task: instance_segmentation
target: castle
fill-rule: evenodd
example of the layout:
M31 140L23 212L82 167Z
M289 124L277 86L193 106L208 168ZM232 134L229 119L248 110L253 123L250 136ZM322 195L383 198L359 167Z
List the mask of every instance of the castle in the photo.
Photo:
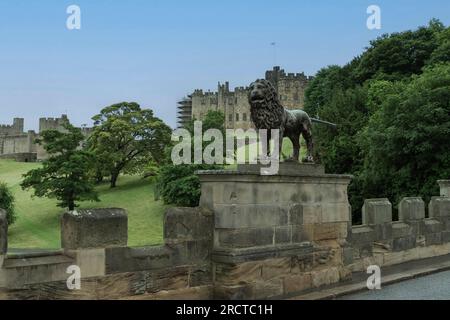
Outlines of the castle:
M0 125L0 159L14 159L21 162L31 162L44 160L48 157L47 153L43 147L35 142L42 132L46 130L53 130L64 131L63 123L70 123L67 115L63 115L59 118L39 118L39 133L37 133L33 130L29 130L28 132L24 132L24 118L13 118L13 125ZM90 132L90 128L82 128L84 135L88 136Z
M229 81L224 84L219 83L217 92L204 91L200 89L195 90L194 92L178 102L178 126L183 127L186 123L192 119L203 120L208 111L212 110L216 111L220 111L225 114L225 127L228 129L235 129L239 128L246 129L252 127L250 116L250 106L248 102L248 87L238 87L231 91L229 85ZM304 105L304 95L306 87L312 77L308 77L303 73L287 73L277 65L271 70L267 71L265 75L265 79L271 82L277 90L282 104L289 109L303 109Z

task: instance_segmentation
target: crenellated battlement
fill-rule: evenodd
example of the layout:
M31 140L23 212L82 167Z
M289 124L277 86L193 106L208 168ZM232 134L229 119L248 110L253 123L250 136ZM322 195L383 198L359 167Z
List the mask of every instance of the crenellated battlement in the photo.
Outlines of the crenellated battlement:
M53 117L45 118L40 118L39 121L39 132L42 132L46 130L50 130L54 129L59 130L64 130L63 126L64 124L69 122L68 116L64 114L59 118L51 118Z
M446 254L450 254L450 197L446 196L432 197L428 205L428 217L426 217L426 205L421 197L411 197L403 198L399 205L399 221L393 221L392 214L392 205L388 199L366 199L362 210L363 224L352 227L352 234L351 241L352 247L353 271L361 271L369 265L386 266L423 258Z

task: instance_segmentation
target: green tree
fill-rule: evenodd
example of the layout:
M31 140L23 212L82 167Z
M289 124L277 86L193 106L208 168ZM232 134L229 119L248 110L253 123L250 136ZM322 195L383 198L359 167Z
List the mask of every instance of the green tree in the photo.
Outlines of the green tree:
M15 199L11 191L5 183L0 183L0 208L6 211L8 225L10 225L14 224L17 218L16 215L14 203L15 203Z
M61 132L54 130L48 130L43 132L37 142L42 145L49 155L49 158L42 163L42 167L30 171L24 175L24 179L20 186L24 189L34 188L34 196L43 197L55 198L59 201L57 206L74 210L77 206L77 202L86 200L95 201L99 201L93 185L89 179L89 172L92 167L94 162L94 158L92 154L80 148L82 142L84 137L80 129L66 123L64 126L67 132Z
M172 204L180 206L194 207L199 204L201 193L201 187L199 179L195 172L199 170L211 170L224 168L220 165L215 165L203 164L199 165L191 164L183 164L179 165L167 164L160 168L156 181L155 193L157 197L161 197L166 204ZM225 129L224 127L225 117L223 113L219 111L209 111L202 122L202 134L211 129L217 129L221 131L224 138L225 136ZM184 127L190 132L192 138L194 132L194 124L195 118ZM202 143L203 150L210 143ZM191 141L192 156L193 154L193 138Z
M422 75L413 77L409 82L397 82L388 90L378 93L382 102L381 107L371 119L367 127L362 132L359 139L364 152L364 168L362 176L365 196L389 197L392 201L397 202L404 196L421 196L427 199L438 192L436 180L450 177L450 99L450 64L442 64L426 68Z
M171 144L171 129L161 120L154 116L153 111L149 109L143 109L136 103L122 102L124 103L115 104L105 108L97 115L93 117L94 123L94 127L93 132L88 141L90 148L95 154L102 166L97 170L100 172L108 171L111 178L110 181L112 188L116 187L118 177L123 172L132 173L136 173L141 171L152 161L158 164L164 163L167 159L166 147Z

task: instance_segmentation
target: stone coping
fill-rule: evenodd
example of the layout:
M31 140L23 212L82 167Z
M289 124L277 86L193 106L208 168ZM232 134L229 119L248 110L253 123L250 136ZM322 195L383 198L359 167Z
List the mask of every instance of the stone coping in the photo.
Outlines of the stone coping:
M76 260L68 256L62 254L56 255L36 257L10 259L6 259L4 262L3 268L8 269L18 268L35 267L41 265L50 265L63 264L72 263Z
M273 258L290 257L288 256L300 255L310 253L313 251L313 244L310 242L303 242L303 243L283 245L267 246L235 249L221 248L215 248L212 254L212 261L222 263L240 263L249 261L262 260Z
M201 182L224 182L228 181L233 182L247 182L270 183L276 182L281 183L295 183L304 182L321 184L319 183L337 183L348 184L352 180L354 176L350 175L325 174L317 175L312 174L310 175L305 174L301 175L260 175L256 173L238 171L236 170L201 170L195 172L199 177Z

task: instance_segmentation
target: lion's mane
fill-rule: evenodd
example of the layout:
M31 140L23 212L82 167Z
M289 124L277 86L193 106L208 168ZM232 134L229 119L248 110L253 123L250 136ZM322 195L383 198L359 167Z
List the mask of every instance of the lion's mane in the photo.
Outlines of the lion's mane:
M260 102L252 102L249 96L251 119L257 129L280 129L283 124L283 122L285 115L285 109L281 104L278 98L278 94L273 86L268 80L261 79L254 82L259 83L264 85L264 100Z

